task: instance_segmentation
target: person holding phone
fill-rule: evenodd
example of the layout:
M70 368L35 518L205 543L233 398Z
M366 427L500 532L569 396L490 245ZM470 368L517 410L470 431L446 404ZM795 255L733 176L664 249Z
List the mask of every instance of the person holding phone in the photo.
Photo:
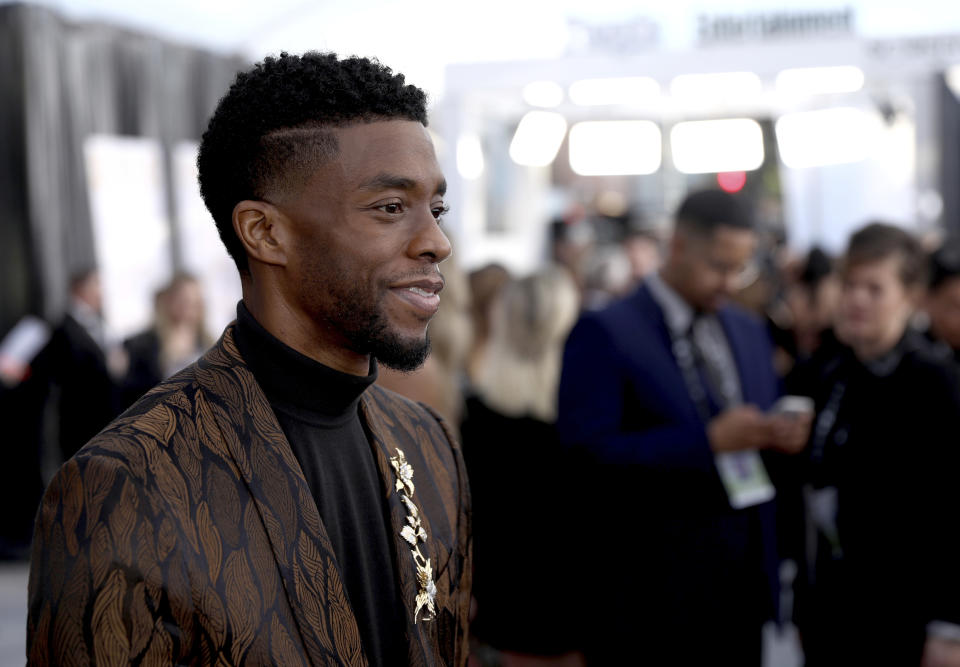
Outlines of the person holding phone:
M631 294L601 309L583 314L566 342L559 392L558 432L565 445L585 453L598 465L577 475L577 487L588 506L591 562L601 563L604 575L589 583L590 614L595 625L587 656L590 664L708 665L760 666L762 625L777 614L779 580L776 535L776 459L780 452L800 452L806 442L811 418L768 414L780 392L771 345L762 322L729 303L756 251L756 237L749 212L740 199L716 189L692 192L681 204L664 266Z

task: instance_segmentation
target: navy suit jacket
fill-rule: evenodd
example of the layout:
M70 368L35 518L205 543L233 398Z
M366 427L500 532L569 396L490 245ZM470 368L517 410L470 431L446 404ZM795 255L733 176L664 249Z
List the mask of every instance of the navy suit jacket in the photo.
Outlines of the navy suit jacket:
M664 582L664 594L685 597L690 614L695 616L698 600L709 606L713 581L746 559L756 563L757 598L765 600L763 616L776 614L778 589L774 501L740 511L730 507L710 449L705 428L674 356L662 310L644 285L639 290L599 311L584 313L572 331L565 346L558 409L558 430L564 444L584 449L606 471L618 470L619 477L604 476L605 483L632 487L614 499L615 507L600 508L600 514L618 514L615 520L632 527L638 548ZM772 348L762 322L738 308L726 306L717 312L738 368L743 401L766 411L780 394L780 384L772 365Z

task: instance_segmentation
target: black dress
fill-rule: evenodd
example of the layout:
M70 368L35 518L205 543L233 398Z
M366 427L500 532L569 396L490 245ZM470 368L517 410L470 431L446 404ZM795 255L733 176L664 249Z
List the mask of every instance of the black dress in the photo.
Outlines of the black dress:
M499 649L539 655L557 654L580 648L576 629L579 620L594 612L583 608L577 594L585 585L585 573L594 568L584 544L591 538L578 512L579 474L558 442L553 425L529 416L511 417L497 412L477 397L469 397L461 430L473 502L474 566L473 595L477 603L477 614L471 625L471 634Z

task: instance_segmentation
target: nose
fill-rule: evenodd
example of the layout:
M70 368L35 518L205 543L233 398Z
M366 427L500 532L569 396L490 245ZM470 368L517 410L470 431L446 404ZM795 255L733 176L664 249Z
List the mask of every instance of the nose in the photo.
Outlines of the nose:
M452 253L452 247L449 240L430 211L423 220L418 222L415 229L415 233L408 247L408 253L411 257L428 259L433 263L440 263L449 257Z

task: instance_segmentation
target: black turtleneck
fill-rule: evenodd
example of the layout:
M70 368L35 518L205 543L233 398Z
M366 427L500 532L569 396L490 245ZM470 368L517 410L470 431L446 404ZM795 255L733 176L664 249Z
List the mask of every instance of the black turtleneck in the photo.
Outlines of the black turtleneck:
M377 379L377 369L373 360L368 376L357 376L336 371L293 350L263 328L240 301L235 336L239 350L265 394L302 469L335 552L350 602L357 620L366 656L371 665L406 664L405 617L395 574L389 515L383 496L383 488L369 440L358 411L361 394Z

